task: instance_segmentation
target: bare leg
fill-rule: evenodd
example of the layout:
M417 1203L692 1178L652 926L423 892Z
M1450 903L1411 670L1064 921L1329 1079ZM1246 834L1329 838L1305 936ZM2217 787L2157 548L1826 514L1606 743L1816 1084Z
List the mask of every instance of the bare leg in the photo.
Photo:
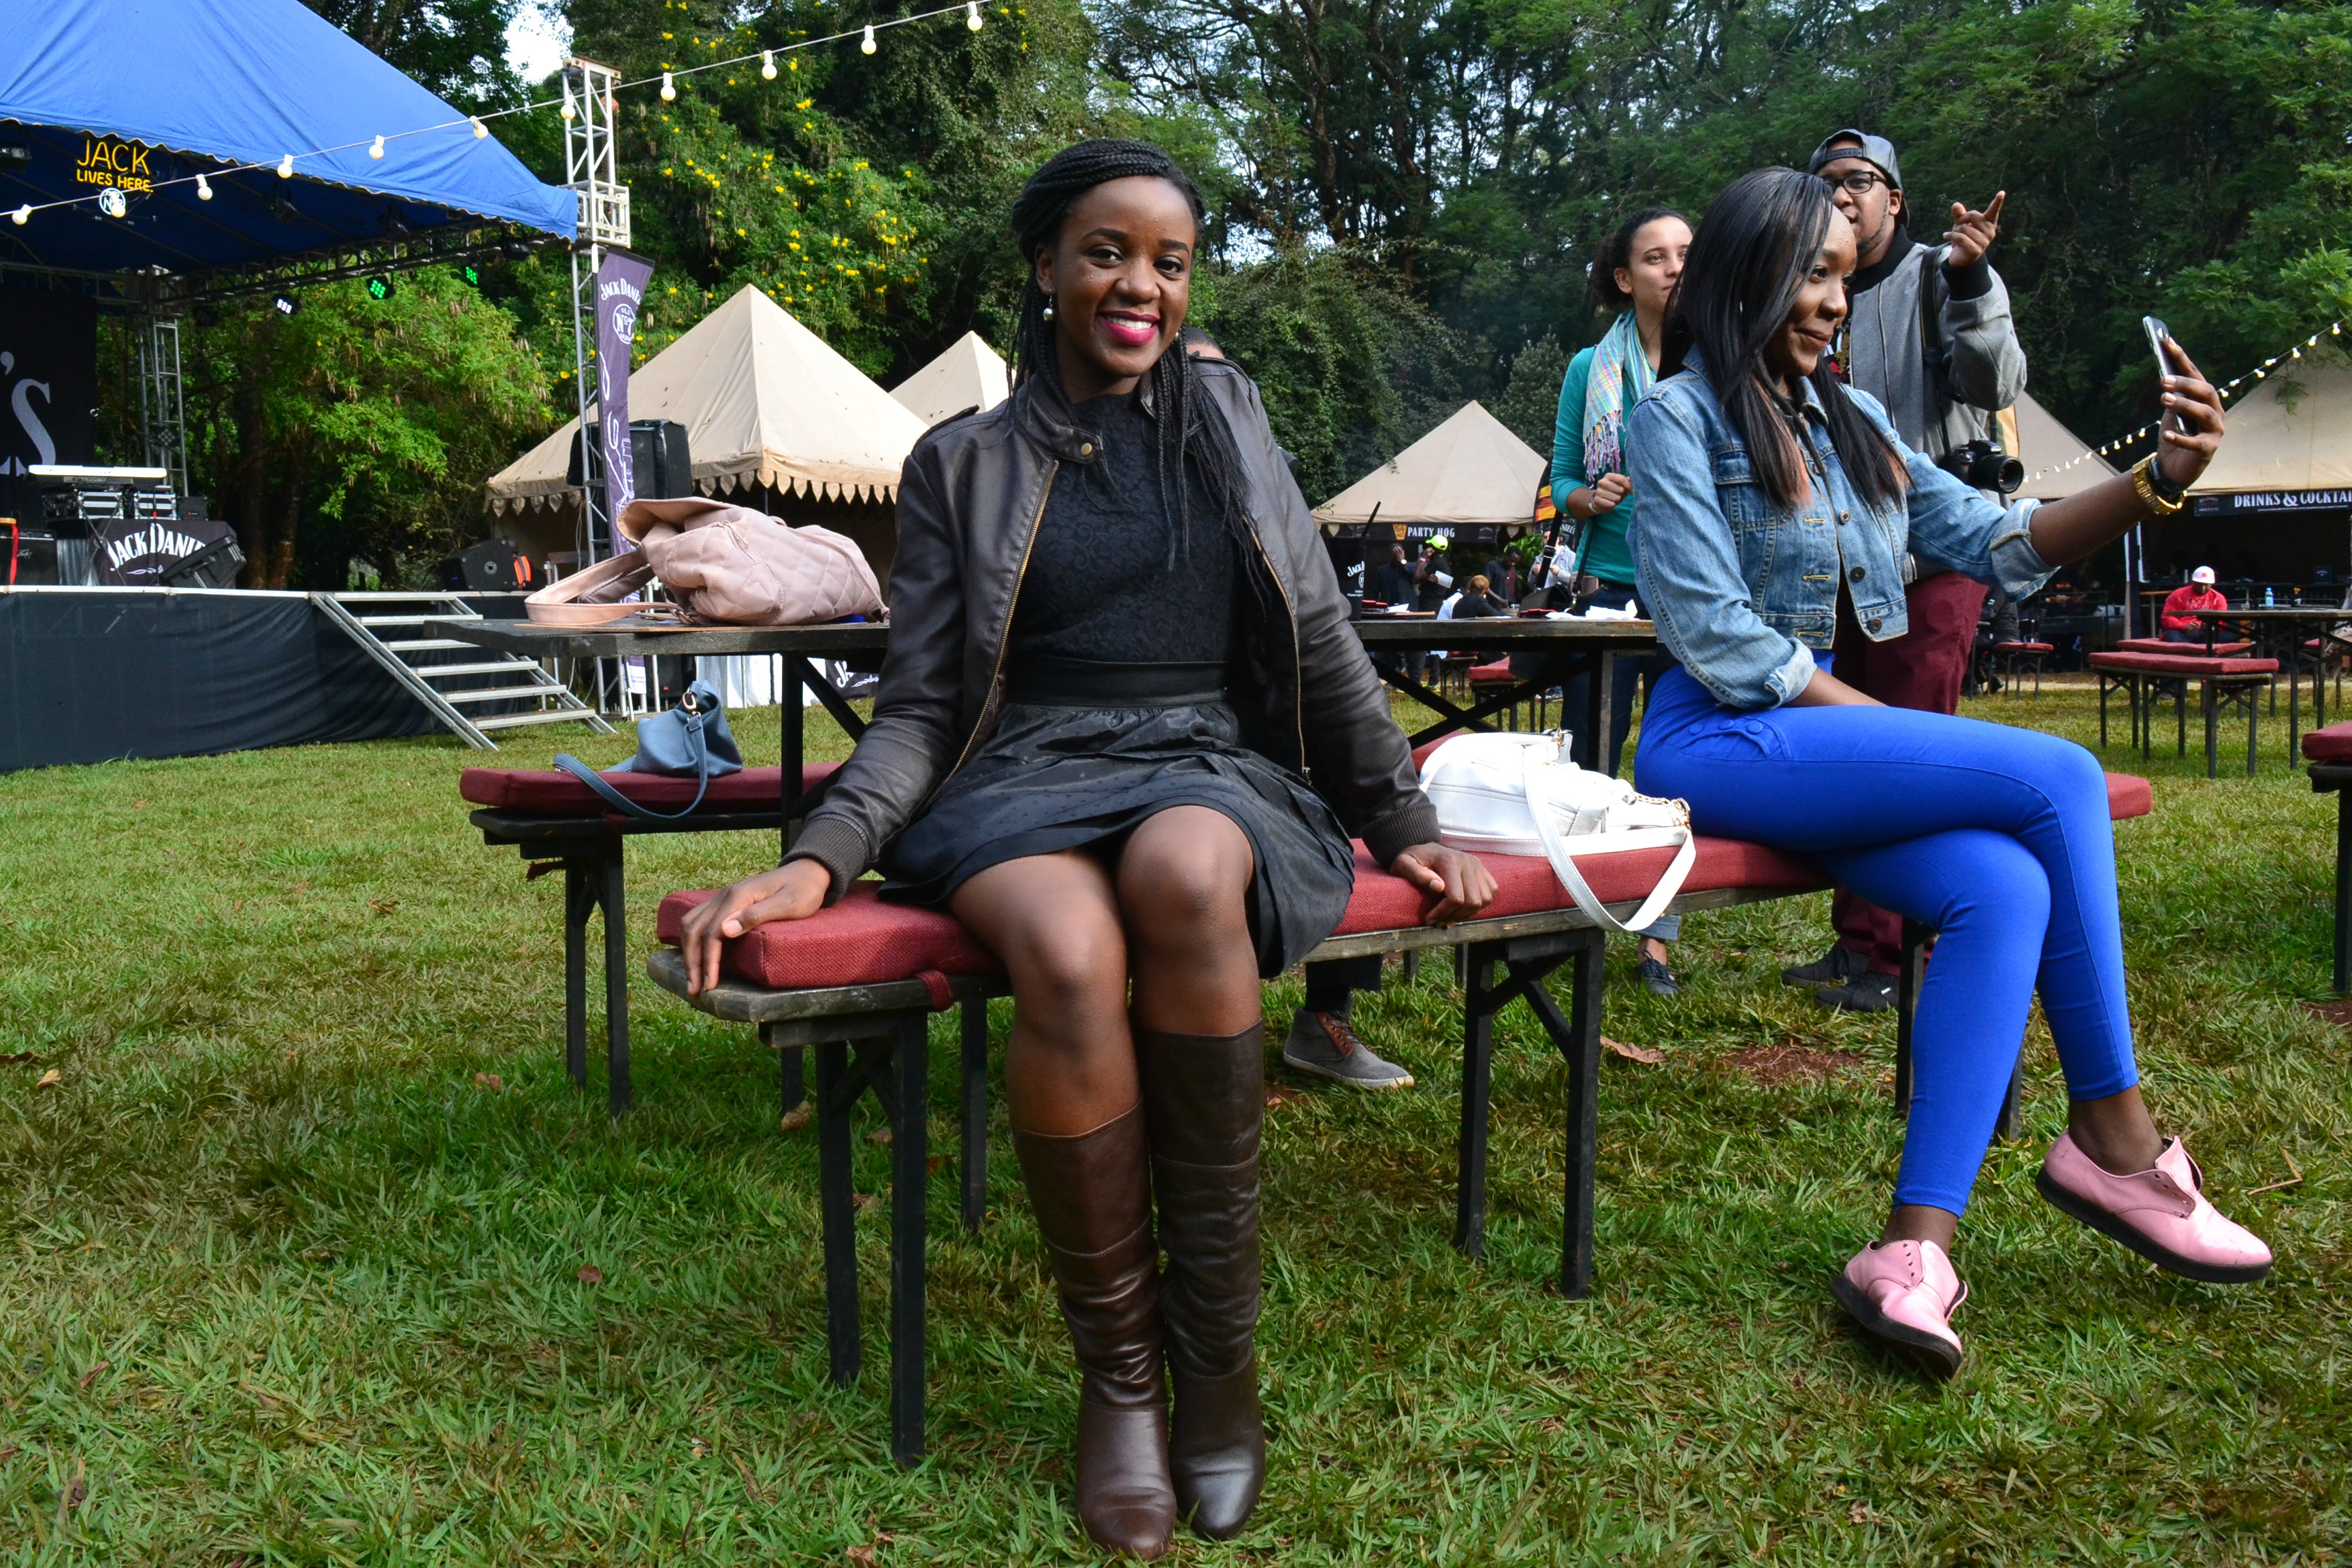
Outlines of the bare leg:
M1127 1009L1127 951L1108 873L1096 859L1073 852L1003 862L972 876L950 897L950 908L1007 967L1015 996L1015 1017L1005 1054L1008 1110L1014 1126L1046 1134L1075 1135L1098 1127L1137 1105L1139 1093Z
M2127 1175L2152 1169L2165 1146L2137 1085L2118 1093L2095 1100L2071 1101L2068 1128L2077 1146L2095 1163L2112 1174Z
M1261 1016L1262 1001L1255 953L1248 928L1245 901L1255 863L1251 842L1233 820L1208 807L1175 806L1150 818L1131 834L1118 864L1117 889L1133 978L1136 1026L1172 1034L1227 1037L1252 1026Z

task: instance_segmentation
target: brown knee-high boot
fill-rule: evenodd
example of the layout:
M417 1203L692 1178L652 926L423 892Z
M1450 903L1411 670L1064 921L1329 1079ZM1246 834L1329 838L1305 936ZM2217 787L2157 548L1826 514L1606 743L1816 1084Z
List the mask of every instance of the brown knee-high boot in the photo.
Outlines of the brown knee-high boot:
M1242 1531L1260 1494L1265 1476L1265 1446L1253 1337L1261 1300L1259 1142L1264 1106L1263 1021L1234 1036L1206 1037L1134 1029L1167 1274L1161 1292L1161 1315L1174 1397L1170 1464L1180 1511L1204 1535L1223 1540Z
M1170 1475L1159 1298L1158 1249L1152 1234L1144 1111L1139 1105L1084 1134L1059 1136L1013 1130L1015 1149L1060 1296L1082 1378L1076 1449L1076 1493L1080 1520L1096 1543L1148 1559L1160 1557L1171 1546L1176 1515Z

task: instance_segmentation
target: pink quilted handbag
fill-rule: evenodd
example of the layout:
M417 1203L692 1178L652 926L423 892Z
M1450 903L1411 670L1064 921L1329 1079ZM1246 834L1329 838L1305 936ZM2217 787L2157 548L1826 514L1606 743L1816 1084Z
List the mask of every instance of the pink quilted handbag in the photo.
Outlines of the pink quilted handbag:
M756 510L708 499L686 498L635 501L624 508L618 520L622 532L635 540L677 604L698 620L748 626L806 625L877 613L883 607L877 579L855 541L821 526L793 526Z

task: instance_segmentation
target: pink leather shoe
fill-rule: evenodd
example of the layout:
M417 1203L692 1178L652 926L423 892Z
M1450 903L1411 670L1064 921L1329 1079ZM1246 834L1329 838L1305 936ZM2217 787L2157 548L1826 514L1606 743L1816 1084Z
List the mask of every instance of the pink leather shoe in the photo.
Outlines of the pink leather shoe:
M2273 1255L2258 1237L2221 1215L2202 1194L2203 1173L2179 1139L2168 1140L2153 1168L2127 1175L2111 1174L2088 1157L2067 1134L2062 1134L2047 1153L2037 1177L2038 1190L2052 1205L2171 1272L2209 1283L2247 1282L2262 1279L2271 1268Z
M1934 1378L1948 1378L1959 1367L1964 1347L1948 1321L1969 1294L1942 1247L1934 1242L1904 1241L1872 1244L1852 1258L1832 1285L1842 1305L1866 1333L1909 1356Z

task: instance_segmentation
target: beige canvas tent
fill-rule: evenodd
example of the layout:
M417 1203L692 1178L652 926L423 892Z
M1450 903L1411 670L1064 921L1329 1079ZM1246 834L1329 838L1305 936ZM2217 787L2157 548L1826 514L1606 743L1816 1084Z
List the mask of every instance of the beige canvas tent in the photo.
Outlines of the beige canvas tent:
M913 412L928 426L970 408L990 409L1003 402L1010 393L1006 363L977 332L970 332L890 391L890 396Z
M2229 406L2226 434L2215 460L2192 489L2198 493L2303 492L2352 489L2352 367L2333 353L2307 353L2303 358L2284 363Z
M2028 479L2016 496L2047 500L2063 499L2112 477L2117 471L2057 420L2029 395L2021 395L2013 411L2014 432L2004 429L2004 444L2022 463Z
M856 501L895 500L902 463L926 424L757 289L749 285L631 374L630 404L633 418L668 418L687 425L696 488L706 494L770 489L784 496ZM487 487L494 511L572 506L565 476L576 420L571 421L491 479Z
M1536 494L1546 477L1548 462L1474 400L1420 439L1314 510L1314 517L1328 529L1378 520L1381 523L1527 528L1531 522Z

